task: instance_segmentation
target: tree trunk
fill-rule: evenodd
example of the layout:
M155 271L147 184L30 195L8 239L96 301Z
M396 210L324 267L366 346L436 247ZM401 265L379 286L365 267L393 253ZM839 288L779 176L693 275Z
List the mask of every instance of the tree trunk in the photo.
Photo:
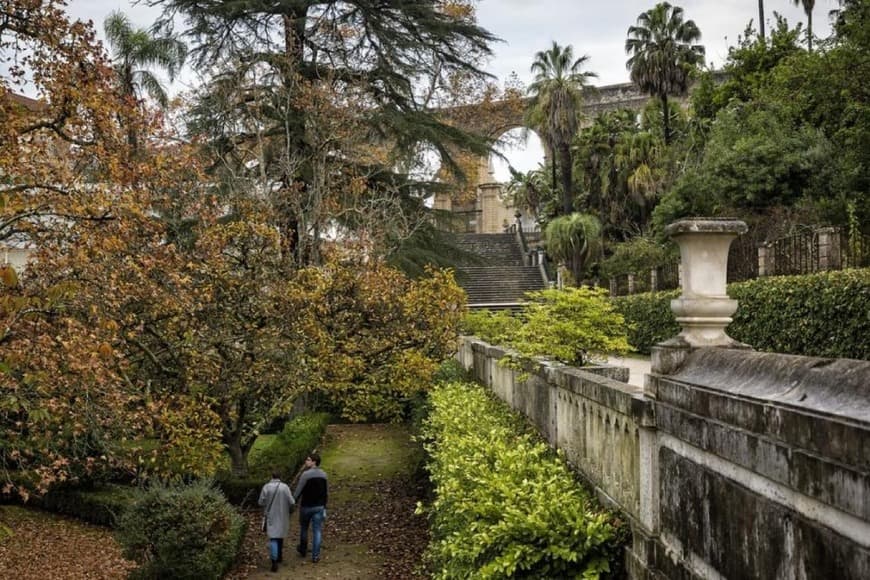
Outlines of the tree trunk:
M569 143L564 143L560 145L560 163L561 177L563 192L563 211L564 215L570 215L573 210L573 181L572 162Z
M812 10L809 10L806 12L807 16L807 32L808 52L812 53L813 50L812 41L813 36L812 31Z
M247 448L246 450L241 443L241 432L238 431L230 435L229 439L225 441L231 460L231 472L234 477L246 477L248 474Z
M765 30L764 13L764 9L763 0L759 0L758 5L759 3L759 32L761 40L765 40Z
M665 93L660 95L662 106L663 121L664 137L664 143L669 146L671 137L670 132L670 119L667 94Z

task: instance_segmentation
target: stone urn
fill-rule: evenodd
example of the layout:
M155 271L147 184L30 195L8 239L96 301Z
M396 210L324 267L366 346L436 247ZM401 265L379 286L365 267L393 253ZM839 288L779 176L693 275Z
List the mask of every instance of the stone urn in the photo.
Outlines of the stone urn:
M665 232L679 245L682 265L682 292L680 297L671 301L671 309L682 329L676 340L694 348L717 346L738 347L746 346L728 336L725 330L737 308L738 302L728 297L726 291L727 263L730 244L739 235L748 231L744 221L726 218L691 218L677 221L666 227Z

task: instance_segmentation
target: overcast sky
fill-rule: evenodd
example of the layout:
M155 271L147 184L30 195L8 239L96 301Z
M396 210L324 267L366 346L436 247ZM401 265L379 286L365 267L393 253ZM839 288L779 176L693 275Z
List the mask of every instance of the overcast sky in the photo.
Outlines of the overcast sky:
M627 28L635 22L638 15L655 4L655 0L613 0L607 3L589 0L478 0L478 20L481 25L504 41L493 46L495 54L487 69L502 81L514 70L526 84L530 78L529 68L536 52L548 48L553 40L562 45L571 44L577 56L585 54L590 57L587 69L600 75L595 84L601 85L628 82L624 48ZM682 0L671 3L684 7L685 18L694 20L702 32L701 42L707 49L707 61L720 67L727 55L727 46L735 44L750 20L758 21L758 0ZM148 27L159 13L159 9L123 0L69 0L69 13L76 18L93 20L98 30L102 33L102 22L110 11L118 9L126 13L137 26ZM766 19L770 30L774 10L786 16L790 24L805 22L804 10L795 6L792 0L766 0L765 5ZM817 0L814 12L814 27L817 36L824 37L831 33L828 12L837 6L836 0Z
M494 55L486 69L502 82L514 71L524 83L528 84L531 78L529 68L537 51L547 49L554 40L561 45L572 45L576 56L589 55L586 69L599 74L593 84L602 85L629 82L624 46L627 28L635 23L638 15L655 5L655 0L615 0L600 2L589 0L478 0L478 20L479 24L503 40L493 46ZM694 20L702 34L701 42L706 48L706 61L719 68L726 60L728 47L734 45L751 19L757 26L758 0L676 0L671 3L683 7L685 18ZM125 12L136 26L149 27L159 14L159 9L124 0L69 0L69 11L72 17L93 20L101 36L103 21L108 13L117 9ZM791 26L806 20L802 8L796 7L792 0L768 0L764 3L768 32L772 26L773 12L777 11L787 18ZM815 35L824 38L830 34L829 11L837 6L836 0L817 0L813 15ZM533 142L528 145L533 151L517 152L515 166L524 171L533 168L542 157L540 145ZM496 174L502 181L508 172L502 163L496 163ZM186 89L176 83L171 93Z

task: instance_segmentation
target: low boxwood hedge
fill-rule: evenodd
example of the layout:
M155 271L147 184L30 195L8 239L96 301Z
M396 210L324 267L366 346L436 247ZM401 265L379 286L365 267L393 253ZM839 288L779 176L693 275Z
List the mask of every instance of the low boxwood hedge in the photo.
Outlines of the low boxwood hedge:
M739 307L728 330L730 336L759 350L818 357L870 359L870 269L854 269L797 276L768 277L728 285L728 295L739 301ZM613 298L615 307L630 325L629 343L640 352L649 353L652 346L677 334L679 329L670 310L670 300L679 296L679 290Z
M523 420L473 383L454 382L439 385L431 392L432 410L423 427L424 446L429 455L428 469L435 496L430 506L418 510L429 514L432 537L426 555L427 562L435 579L580 578L607 577L616 573L627 531L614 515L601 508L579 484L566 464Z
M127 508L133 504L141 493L139 489L131 486L110 484L103 484L92 487L78 488L69 486L53 488L43 496L33 498L34 504L49 511L65 514L99 525L114 527Z

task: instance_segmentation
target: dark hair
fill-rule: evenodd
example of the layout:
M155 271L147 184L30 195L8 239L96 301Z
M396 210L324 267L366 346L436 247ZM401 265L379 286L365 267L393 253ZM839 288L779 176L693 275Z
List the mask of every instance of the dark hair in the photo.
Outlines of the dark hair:
M281 477L281 470L277 468L273 468L271 474L273 479L280 479Z
M317 453L310 453L307 457L314 461L317 466L320 466L321 462L321 458L319 454Z

